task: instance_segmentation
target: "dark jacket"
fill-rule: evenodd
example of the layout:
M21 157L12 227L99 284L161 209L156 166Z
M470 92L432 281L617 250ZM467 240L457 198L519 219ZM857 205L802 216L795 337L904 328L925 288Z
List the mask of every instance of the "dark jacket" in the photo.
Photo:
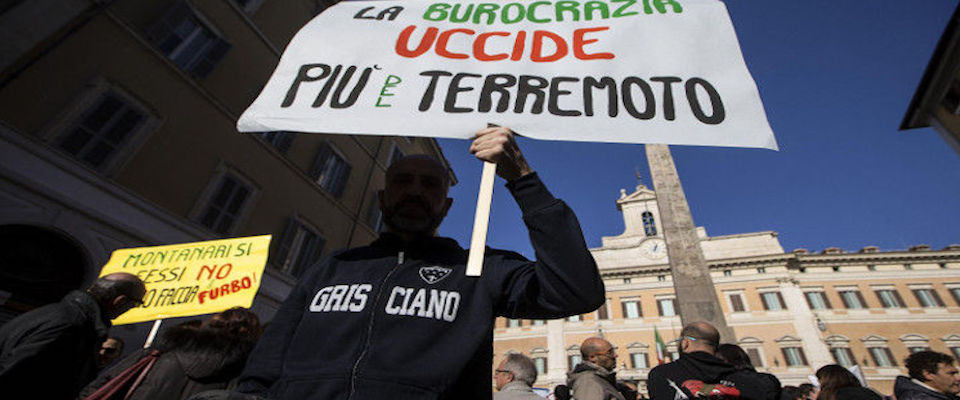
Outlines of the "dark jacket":
M615 373L591 362L584 362L577 365L574 370L568 373L567 384L573 392L573 398L577 400L625 400L625 396L620 391L617 386Z
M161 354L144 379L131 396L131 400L165 399L186 399L194 394L209 390L225 389L232 380L238 377L254 344L252 341L226 334L218 330L206 328L182 327L174 327L165 331L155 346L134 353L117 363L103 373L82 391L81 397L91 394L118 374L134 364L154 349L159 350Z
M651 370L648 377L648 386L652 400L672 400L680 398L741 399L760 400L779 400L780 382L772 375L759 373L749 368L737 368L710 354L703 352L693 352L691 353L682 353L677 361L661 365ZM700 397L694 396L699 391Z
M72 291L61 302L44 306L21 315L0 327L0 385L4 397L15 398L60 399L73 399L82 387L95 377L96 371L95 359L97 349L106 336L110 323L92 296L82 291Z
M496 316L531 319L552 319L594 311L605 301L603 284L573 212L563 202L554 198L533 173L508 184L523 213L538 260L534 263L515 253L490 249L486 250L482 277L465 277L466 251L450 238L431 237L407 244L387 233L369 246L338 253L311 268L292 291L268 327L248 362L239 386L240 392L262 394L274 399L382 399L491 398L493 323Z
M838 390L836 398L838 400L883 400L881 396L872 390L868 388L857 386L853 386L849 387L845 387Z
M894 394L897 400L956 400L960 397L948 395L940 392L929 389L914 382L911 378L904 376L897 376L894 387Z

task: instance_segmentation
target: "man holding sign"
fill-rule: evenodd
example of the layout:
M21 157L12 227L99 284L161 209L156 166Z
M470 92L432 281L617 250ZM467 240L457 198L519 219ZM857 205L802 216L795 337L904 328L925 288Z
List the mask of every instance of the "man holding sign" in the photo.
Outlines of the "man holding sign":
M114 273L99 278L85 291L72 291L60 302L35 309L10 321L0 329L0 385L5 396L44 399L73 399L84 385L96 376L96 354L111 325L111 321L142 302L145 291L144 283L134 275L127 273Z
M467 253L454 240L435 236L436 229L450 207L448 174L440 162L425 156L408 156L392 164L386 173L386 187L380 194L380 202L388 231L369 246L347 250L334 255L309 270L288 297L251 355L238 390L274 399L384 399L491 398L492 341L494 317L552 319L590 312L605 302L604 287L573 212L563 202L553 197L524 159L508 128L494 127L478 131L470 150L479 160L497 163L497 174L503 178L522 211L538 260L532 261L512 252L487 248L482 277L465 276Z

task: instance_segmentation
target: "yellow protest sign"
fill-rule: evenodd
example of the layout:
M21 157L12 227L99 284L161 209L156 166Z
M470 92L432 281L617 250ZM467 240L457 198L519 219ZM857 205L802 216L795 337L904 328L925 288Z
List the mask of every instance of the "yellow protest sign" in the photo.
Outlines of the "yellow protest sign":
M238 306L250 307L259 288L267 258L271 235L259 236L115 250L99 276L122 271L133 274L145 282L147 291L141 306L132 309L113 321L115 325L134 323L159 319L214 313Z

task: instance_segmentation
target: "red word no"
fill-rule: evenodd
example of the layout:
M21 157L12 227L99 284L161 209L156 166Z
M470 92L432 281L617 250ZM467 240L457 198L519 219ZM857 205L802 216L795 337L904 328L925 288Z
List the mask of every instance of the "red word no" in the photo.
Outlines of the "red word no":
M206 280L212 280L214 276L218 279L223 279L229 276L232 270L232 264L227 263L219 266L217 265L208 266L206 265L202 266L200 270L197 275L196 280L201 280L205 272L207 275Z

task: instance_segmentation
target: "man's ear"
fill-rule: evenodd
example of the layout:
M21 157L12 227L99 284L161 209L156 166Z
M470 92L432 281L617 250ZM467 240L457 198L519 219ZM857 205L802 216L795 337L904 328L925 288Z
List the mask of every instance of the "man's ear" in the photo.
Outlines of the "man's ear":
M446 217L448 212L451 207L454 199L449 197L445 199L444 207L443 205L442 217Z

